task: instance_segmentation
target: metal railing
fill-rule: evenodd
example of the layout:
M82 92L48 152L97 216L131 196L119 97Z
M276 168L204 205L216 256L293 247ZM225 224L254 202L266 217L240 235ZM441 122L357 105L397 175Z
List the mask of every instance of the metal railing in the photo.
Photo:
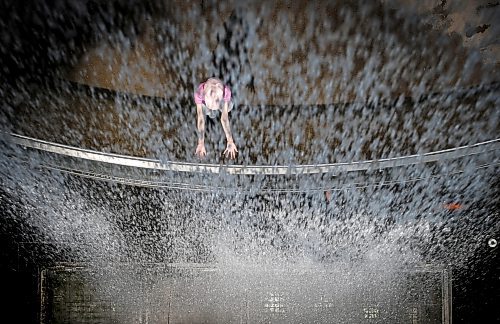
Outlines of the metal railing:
M286 175L319 174L331 173L335 174L358 171L375 170L435 162L448 160L500 150L500 138L465 146L426 153L390 158L340 163L308 165L224 165L173 161L163 162L159 160L93 151L45 141L16 134L10 134L8 139L19 145L41 151L53 153L63 156L128 167L164 171L195 173L203 173L241 175Z

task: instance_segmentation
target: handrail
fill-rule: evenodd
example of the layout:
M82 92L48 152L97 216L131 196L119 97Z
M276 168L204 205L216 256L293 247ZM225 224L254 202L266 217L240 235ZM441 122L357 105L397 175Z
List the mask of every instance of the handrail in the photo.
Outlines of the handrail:
M22 146L46 152L98 162L124 166L165 171L220 174L243 175L291 175L337 173L381 169L448 160L479 154L500 149L500 138L474 144L426 153L390 158L360 161L325 164L297 165L225 165L171 161L163 162L159 160L101 152L69 146L11 133L8 136L10 141Z

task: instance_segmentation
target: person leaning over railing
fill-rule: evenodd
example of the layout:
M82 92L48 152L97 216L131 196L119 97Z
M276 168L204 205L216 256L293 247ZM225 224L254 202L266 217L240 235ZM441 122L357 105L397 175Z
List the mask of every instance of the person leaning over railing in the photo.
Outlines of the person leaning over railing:
M231 91L229 87L223 84L221 80L214 78L209 78L208 80L200 84L194 94L194 98L197 109L197 118L198 142L195 154L200 158L204 158L207 155L204 142L205 136L205 115L214 118L218 116L219 112L221 113L221 121L227 140L227 144L224 155L234 160L238 151L231 133L229 118L229 111L231 111L234 105L231 99Z

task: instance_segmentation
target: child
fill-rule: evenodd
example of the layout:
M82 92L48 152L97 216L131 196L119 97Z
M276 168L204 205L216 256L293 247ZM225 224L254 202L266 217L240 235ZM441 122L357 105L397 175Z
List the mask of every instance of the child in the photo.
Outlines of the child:
M206 152L204 143L205 123L205 115L207 115L211 118L215 118L220 110L221 113L221 122L226 136L227 142L226 150L224 151L224 155L234 160L238 151L233 139L230 128L228 113L233 107L233 103L231 101L231 91L229 87L224 85L219 79L211 78L200 84L194 94L195 103L197 108L197 117L198 143L195 154L202 159L206 156Z

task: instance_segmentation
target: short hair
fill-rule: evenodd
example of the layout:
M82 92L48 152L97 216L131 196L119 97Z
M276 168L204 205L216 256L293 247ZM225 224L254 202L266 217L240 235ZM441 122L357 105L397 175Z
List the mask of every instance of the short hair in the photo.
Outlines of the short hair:
M222 99L223 94L223 90L219 88L209 88L206 94L207 96L207 94L214 98L218 98Z
M221 103L223 99L224 91L224 87L223 83L219 80L214 78L209 78L205 84L204 95L205 95L205 99L210 98L206 101L212 102L212 99L219 99L218 101Z
M223 101L224 90L224 86L222 82L219 80L214 78L210 78L205 84L204 93L206 105L210 107L218 106L218 108L220 108Z
M205 86L205 95L208 94L212 96L217 95L217 96L221 95L222 96L223 95L224 87L222 81L216 78L210 78L206 81Z

